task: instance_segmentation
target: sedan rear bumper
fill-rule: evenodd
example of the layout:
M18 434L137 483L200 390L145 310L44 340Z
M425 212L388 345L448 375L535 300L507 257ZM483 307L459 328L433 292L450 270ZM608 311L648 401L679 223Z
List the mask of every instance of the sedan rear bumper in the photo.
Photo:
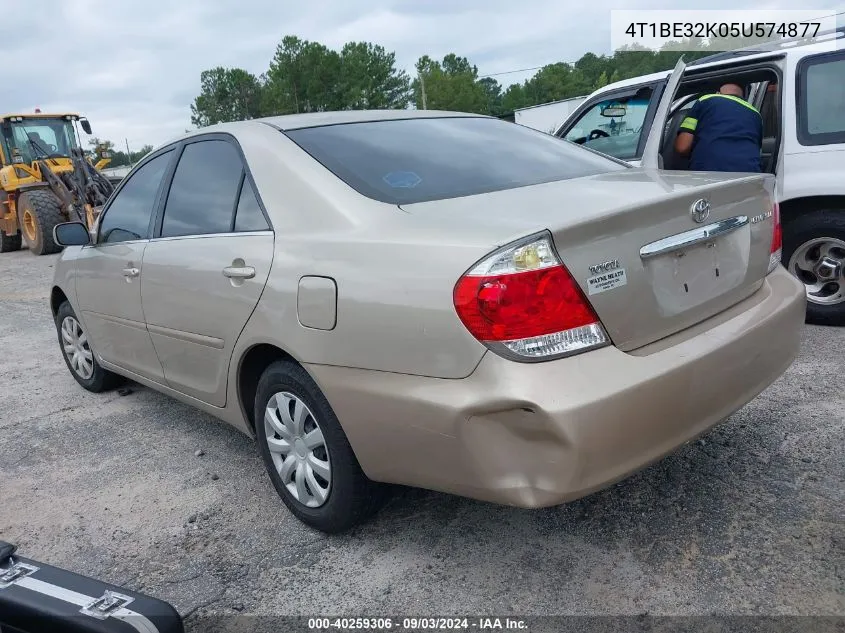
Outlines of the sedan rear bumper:
M331 403L366 474L374 480L412 485L515 506L543 507L574 499L606 486L654 462L731 415L765 389L789 367L798 352L805 311L804 287L779 267L753 296L701 324L629 354L610 347L559 360L532 364L516 363L487 352L473 374L459 381L326 366L307 366Z

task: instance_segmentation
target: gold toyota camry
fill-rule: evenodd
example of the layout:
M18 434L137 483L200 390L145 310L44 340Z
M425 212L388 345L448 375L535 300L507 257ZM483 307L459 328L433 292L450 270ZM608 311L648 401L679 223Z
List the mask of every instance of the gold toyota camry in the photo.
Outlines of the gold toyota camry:
M781 232L772 176L666 172L629 166L562 140L497 119L445 112L375 111L296 115L206 127L158 148L133 169L109 200L92 231L75 222L56 226L55 240L66 247L56 268L51 303L62 351L72 376L86 389L101 392L127 377L211 413L255 438L272 483L291 512L310 526L329 532L343 531L372 514L387 483L405 484L526 508L554 505L589 494L646 466L730 416L778 378L796 357L804 316L805 288L779 265Z

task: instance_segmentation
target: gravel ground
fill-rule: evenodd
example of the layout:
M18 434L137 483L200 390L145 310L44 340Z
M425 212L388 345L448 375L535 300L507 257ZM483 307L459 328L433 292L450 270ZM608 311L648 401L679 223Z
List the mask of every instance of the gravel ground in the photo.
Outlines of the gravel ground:
M272 489L253 441L210 417L151 390L132 384L130 393L89 394L74 382L61 358L47 300L55 257L34 257L25 251L0 255L0 473L0 538L18 543L23 554L170 600L195 630L209 615L236 614L444 615L460 613L487 614L845 615L845 394L841 385L845 330L806 327L801 357L777 383L707 436L615 487L562 507L533 511L507 508L426 491L399 489L374 521L343 536L329 537L310 530L290 516Z

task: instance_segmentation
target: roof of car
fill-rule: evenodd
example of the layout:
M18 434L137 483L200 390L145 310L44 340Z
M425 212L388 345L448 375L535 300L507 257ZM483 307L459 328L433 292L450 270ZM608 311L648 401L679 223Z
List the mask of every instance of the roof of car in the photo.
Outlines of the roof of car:
M258 120L269 124L282 130L289 130L338 124L404 119L458 117L479 117L483 115L452 111L396 109L389 110L353 110L295 114L263 118Z
M394 120L433 118L452 118L456 117L495 118L484 115L461 112L436 110L388 109L375 110L355 110L292 114L239 121L219 123L189 131L182 135L170 139L158 147L164 147L203 134L219 132L236 134L248 126L253 126L257 123L263 123L283 131L341 124Z

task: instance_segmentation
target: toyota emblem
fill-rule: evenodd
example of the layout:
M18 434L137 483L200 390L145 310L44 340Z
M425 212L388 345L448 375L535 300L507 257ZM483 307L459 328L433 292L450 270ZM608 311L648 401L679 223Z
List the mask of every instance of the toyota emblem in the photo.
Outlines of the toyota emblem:
M711 205L709 201L705 199L699 199L692 204L690 211L691 218L697 223L703 223L709 218L711 207Z

